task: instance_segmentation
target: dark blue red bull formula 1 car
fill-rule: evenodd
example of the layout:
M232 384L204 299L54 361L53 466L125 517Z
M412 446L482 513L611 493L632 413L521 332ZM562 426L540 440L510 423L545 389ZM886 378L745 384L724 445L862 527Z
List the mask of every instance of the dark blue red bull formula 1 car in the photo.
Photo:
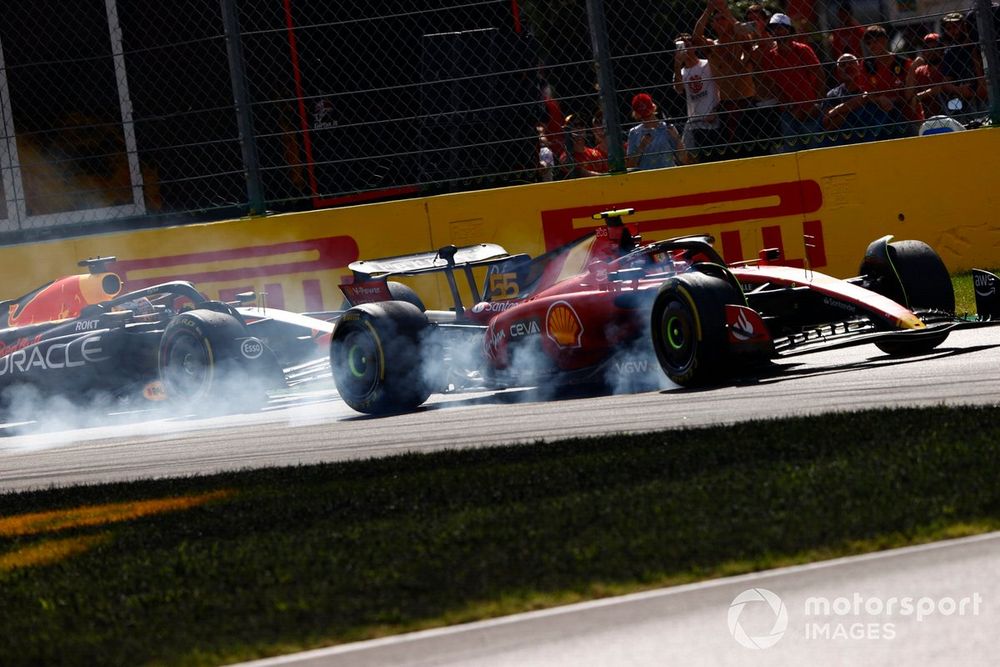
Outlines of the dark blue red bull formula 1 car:
M333 376L343 399L357 411L374 414L413 410L433 392L471 385L498 387L592 383L617 384L623 376L640 377L663 373L677 385L691 386L715 383L749 363L820 349L873 343L888 354L917 354L935 348L956 328L989 324L1000 315L996 275L975 270L978 316L956 317L951 277L937 254L923 242L879 239L868 245L858 277L843 281L811 270L781 265L777 250L763 250L759 260L728 265L713 248L711 236L701 235L644 243L623 219L632 209L598 213L607 223L585 237L535 259L506 253L500 246L485 244L351 264L353 277L341 287L352 307L339 318L330 344ZM426 310L416 297L401 295L388 277L444 273L455 305L448 311ZM464 304L458 278L465 275L472 304ZM475 271L485 272L485 286L480 290Z
M253 408L264 402L268 390L291 385L318 373L328 372L327 349L336 313L297 314L253 305L256 294L246 294L241 302L225 303L208 299L189 282L173 281L127 293L118 275L109 270L115 258L98 258L81 262L87 273L63 277L18 298L0 303L0 403L9 404L25 389L87 401L99 396L113 399L168 400L183 407L212 409L224 401L234 408Z

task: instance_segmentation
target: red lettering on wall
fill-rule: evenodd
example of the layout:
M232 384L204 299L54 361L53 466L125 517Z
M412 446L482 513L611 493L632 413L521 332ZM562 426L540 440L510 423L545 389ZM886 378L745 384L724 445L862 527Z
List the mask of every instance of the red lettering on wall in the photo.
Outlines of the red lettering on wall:
M761 229L763 243L763 247L768 249L773 248L778 250L778 262L785 263L785 255L780 226L775 225L773 226L766 226Z
M810 220L803 223L803 232L806 248L806 256L811 267L820 267L825 266L827 262L826 258L822 224L820 220Z
M743 254L740 233L737 231L723 231L721 234L722 254L726 262L730 263L739 261L743 259Z
M637 212L662 211L666 213L674 209L747 201L746 207L692 214L683 214L642 221L639 225L640 232L647 232L671 230L700 231L711 225L767 220L780 217L813 213L821 207L823 199L819 184L811 179L770 184L736 189L713 191L663 198L625 202L604 203L545 211L541 214L546 251L580 237L586 230L574 227L574 219L588 219L596 211L627 206L635 208ZM774 204L758 205L751 200L774 197L779 200Z
M241 293L250 292L254 290L252 285L233 288L225 288L219 290L219 300L225 302L232 302L237 300L237 295Z
M266 306L279 309L285 309L285 301L283 287L281 284L275 283L269 283L264 286L265 294L265 300Z
M134 290L172 280L187 280L197 283L242 281L265 277L343 268L360 257L356 240L348 235L324 238L283 243L133 260L120 260L113 266L130 289ZM268 263L262 261L292 253L299 253L315 251L317 255L315 259ZM210 265L215 262L229 262L242 259L240 268L211 270ZM153 272L157 275L138 278L129 278L129 271ZM199 267L193 270L180 267Z
M315 312L324 310L324 307L320 282L317 280L303 280L303 288L305 300L306 312Z

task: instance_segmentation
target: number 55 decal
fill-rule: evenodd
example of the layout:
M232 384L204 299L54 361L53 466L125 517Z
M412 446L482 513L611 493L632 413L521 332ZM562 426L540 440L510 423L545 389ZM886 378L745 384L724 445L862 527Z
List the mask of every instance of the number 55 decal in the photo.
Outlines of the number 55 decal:
M509 299L516 298L519 294L519 286L517 282L517 273L494 273L490 275L489 284L491 299Z

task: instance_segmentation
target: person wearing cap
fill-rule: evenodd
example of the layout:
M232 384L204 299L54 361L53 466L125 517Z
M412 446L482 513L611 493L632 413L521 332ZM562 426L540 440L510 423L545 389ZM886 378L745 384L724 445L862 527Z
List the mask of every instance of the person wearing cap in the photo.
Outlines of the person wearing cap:
M633 117L640 122L629 131L627 142L626 165L629 170L641 170L668 167L678 164L687 164L688 158L683 142L675 127L657 118L657 107L648 93L639 93L634 96L631 103Z
M954 84L967 88L961 96L953 96L952 99L962 100L962 106L966 112L975 111L985 108L988 96L981 54L977 44L971 41L969 33L969 22L961 13L953 12L942 17L942 29L941 40L944 47L940 68L942 73Z
M920 58L915 61L907 79L907 86L914 88L917 101L921 106L924 119L939 115L950 115L948 102L952 99L970 100L974 95L972 87L967 84L960 85L953 82L943 72L941 66L943 60L944 42L938 33L929 33L922 38L923 48Z
M793 38L793 27L790 17L781 13L775 13L769 20L768 31L775 41L774 46L759 53L757 65L762 74L770 80L770 89L776 92L781 109L781 129L785 142L783 150L787 151L807 147L812 135L822 130L818 104L824 97L823 75L818 58L810 46Z
M724 157L744 157L759 154L757 130L752 113L756 97L751 50L755 33L738 24L725 0L707 0L706 8L699 18L692 34L692 47L704 51L719 89L720 101L718 105L722 140L730 146ZM712 39L705 37L705 31L710 26L716 38Z
M828 131L823 145L841 145L876 139L881 126L888 120L888 112L892 106L891 102L884 97L878 98L869 95L865 87L866 81L860 61L854 54L845 53L838 57L835 72L839 85L828 91L825 99L821 106L823 113L822 121L824 129Z
M883 131L883 138L906 136L914 136L922 114L913 89L906 86L907 77L913 62L904 56L889 51L889 39L886 31L881 25L872 25L865 28L864 45L871 55L864 60L864 69L867 80L867 88L870 94L885 97L892 102L893 107L889 113L889 121Z
M707 59L699 58L696 51L691 45L691 35L681 34L675 39L674 80L674 91L685 96L687 116L682 136L683 143L693 161L702 162L711 161L718 158L721 153L717 107L719 100L718 86Z

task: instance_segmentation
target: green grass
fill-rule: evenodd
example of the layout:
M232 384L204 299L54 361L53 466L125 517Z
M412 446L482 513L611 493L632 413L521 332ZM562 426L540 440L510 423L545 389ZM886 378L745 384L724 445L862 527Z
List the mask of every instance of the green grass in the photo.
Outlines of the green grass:
M952 283L954 288L956 300L956 313L960 315L967 314L973 314L977 312L973 287L971 271L952 275ZM1000 269L985 269L995 274L1000 275Z
M0 664L216 664L608 595L1000 528L1000 407L865 412L658 433L397 457L377 460L3 495L0 501Z

